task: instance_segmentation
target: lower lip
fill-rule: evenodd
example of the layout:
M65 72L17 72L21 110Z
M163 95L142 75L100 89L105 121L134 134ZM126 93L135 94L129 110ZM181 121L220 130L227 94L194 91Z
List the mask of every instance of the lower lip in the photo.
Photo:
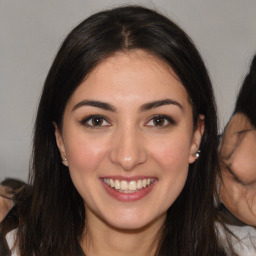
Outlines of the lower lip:
M124 193L116 191L116 190L108 185L101 179L100 180L103 186L109 195L118 200L124 202L130 202L139 200L143 198L150 193L150 192L156 183L156 181L155 181L149 186L145 188L141 189L136 192L132 193Z

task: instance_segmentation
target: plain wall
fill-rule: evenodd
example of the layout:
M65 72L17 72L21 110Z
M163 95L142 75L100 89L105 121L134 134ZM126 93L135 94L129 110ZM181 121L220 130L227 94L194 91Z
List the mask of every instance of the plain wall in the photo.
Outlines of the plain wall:
M36 0L0 0L0 132L0 180L6 177L14 177L26 180L31 148L31 142L35 113L43 83L52 61L60 44L68 32L76 25L91 14L102 9L129 3L139 4L158 10L179 24L190 36L198 47L204 59L213 82L219 111L220 131L228 120L232 111L236 95L244 76L248 69L251 58L256 51L256 0L244 0L196 0L192 1L184 0L133 1L109 0L57 0L53 1L47 0L42 1Z

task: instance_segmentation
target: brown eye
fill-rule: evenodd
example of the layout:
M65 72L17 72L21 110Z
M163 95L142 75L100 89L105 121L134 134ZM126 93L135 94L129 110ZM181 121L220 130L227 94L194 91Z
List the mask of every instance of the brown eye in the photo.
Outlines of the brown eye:
M166 119L163 117L154 117L153 120L152 119L154 125L157 126L161 126L165 125Z
M170 116L162 115L157 115L153 117L146 123L146 126L153 127L169 127L172 123L174 126L175 122Z
M91 119L92 126L101 126L103 123L104 119L101 117L95 117Z
M83 125L90 128L99 128L104 127L111 126L109 122L108 122L104 116L92 115L90 116L89 116L82 120L81 123Z

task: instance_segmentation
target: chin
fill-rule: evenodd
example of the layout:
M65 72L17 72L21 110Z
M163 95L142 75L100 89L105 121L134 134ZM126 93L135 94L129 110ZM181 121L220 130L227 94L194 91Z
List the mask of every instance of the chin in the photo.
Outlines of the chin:
M155 222L160 222L158 221L164 222L166 214L165 213L160 216L156 215L154 216L150 214L150 216L148 213L144 213L144 215L141 211L139 213L135 213L135 212L131 213L127 213L127 212L120 215L120 214L117 215L113 214L108 218L106 217L104 221L106 224L114 229L122 230L127 231L137 231L145 229L150 226L154 225Z
M109 223L108 224L114 229L125 231L131 232L134 231L142 230L149 226L150 222L139 220L138 221L132 220L124 221L126 220L119 220L118 222L116 221Z

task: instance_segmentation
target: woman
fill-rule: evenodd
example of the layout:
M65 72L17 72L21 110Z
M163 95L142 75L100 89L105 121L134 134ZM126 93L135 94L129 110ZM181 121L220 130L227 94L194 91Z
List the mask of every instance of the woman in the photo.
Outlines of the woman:
M43 90L38 110L35 127L33 154L33 164L30 174L31 188L24 189L17 198L20 221L19 228L6 235L10 247L14 243L10 241L16 238L15 249L19 255L150 255L226 255L220 243L215 227L217 216L214 206L214 192L217 166L216 117L214 98L210 80L203 62L198 52L186 34L168 19L153 11L140 7L128 6L98 13L85 20L70 33L60 48L47 77Z

